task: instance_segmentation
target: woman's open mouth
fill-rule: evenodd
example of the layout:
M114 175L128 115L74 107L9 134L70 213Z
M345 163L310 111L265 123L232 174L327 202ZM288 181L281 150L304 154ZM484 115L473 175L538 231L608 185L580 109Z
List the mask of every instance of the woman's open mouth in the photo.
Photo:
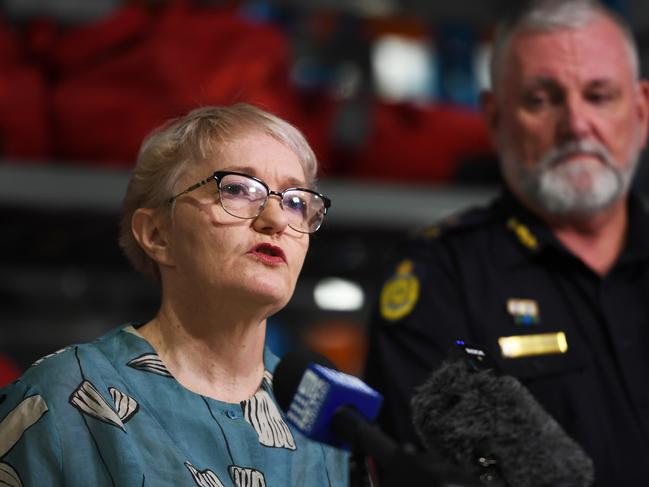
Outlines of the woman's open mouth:
M281 248L267 243L262 243L253 247L248 253L251 254L258 258L261 262L273 265L277 265L286 263L286 258L285 254Z

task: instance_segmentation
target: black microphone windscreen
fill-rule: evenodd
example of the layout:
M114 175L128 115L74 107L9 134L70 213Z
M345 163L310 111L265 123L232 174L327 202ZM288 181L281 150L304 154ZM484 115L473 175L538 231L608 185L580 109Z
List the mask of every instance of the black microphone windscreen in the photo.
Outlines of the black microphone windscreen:
M417 391L412 401L413 419L416 430L425 446L436 449L476 477L484 473L478 462L479 457L497 460L499 473L509 486L523 487L588 486L593 482L593 466L591 460L580 447L542 407L519 381L511 376L499 375L492 370L472 371L464 361L449 361L442 364Z
M275 397L282 410L287 411L297 391L305 371L312 364L318 364L336 370L335 365L327 358L317 353L306 350L297 350L289 352L282 357L275 370L273 376L273 389Z

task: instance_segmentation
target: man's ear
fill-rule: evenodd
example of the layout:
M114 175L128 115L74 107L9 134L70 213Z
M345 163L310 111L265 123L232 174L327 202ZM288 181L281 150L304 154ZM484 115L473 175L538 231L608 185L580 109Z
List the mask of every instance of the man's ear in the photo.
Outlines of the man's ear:
M135 211L131 220L131 229L135 238L149 257L161 265L170 266L174 264L171 247L167 238L167 231L168 223L165 218L153 209L145 208L140 208Z
M641 147L644 148L647 144L647 137L649 129L649 81L645 80L640 80L638 84L637 107L637 111L641 126L641 130L640 134L641 140Z
M497 103L493 92L489 90L485 90L480 93L480 104L482 113L491 135L492 140L496 141L496 134L499 126L500 116Z

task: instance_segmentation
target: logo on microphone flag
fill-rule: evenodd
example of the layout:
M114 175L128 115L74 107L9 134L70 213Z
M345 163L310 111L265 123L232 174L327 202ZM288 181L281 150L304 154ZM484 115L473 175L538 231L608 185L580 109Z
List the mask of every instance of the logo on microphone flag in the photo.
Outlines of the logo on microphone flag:
M307 437L323 443L346 449L351 448L340 440L332 429L332 423L339 408L346 406L354 409L365 418L371 421L376 419L383 400L382 395L375 391L364 383L358 378L318 364L311 364L304 372L292 401L289 406L286 415L289 422Z

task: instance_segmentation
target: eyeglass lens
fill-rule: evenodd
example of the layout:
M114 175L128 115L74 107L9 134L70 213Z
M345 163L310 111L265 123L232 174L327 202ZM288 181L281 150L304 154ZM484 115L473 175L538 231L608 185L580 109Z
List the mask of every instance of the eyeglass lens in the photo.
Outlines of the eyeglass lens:
M258 181L247 176L230 174L221 178L219 185L220 200L223 209L235 217L244 218L254 218L260 214L266 203L268 196L268 192L265 186ZM281 205L287 216L291 228L298 231L308 233L316 231L319 227L324 217L324 201L316 193L295 189L284 191Z

